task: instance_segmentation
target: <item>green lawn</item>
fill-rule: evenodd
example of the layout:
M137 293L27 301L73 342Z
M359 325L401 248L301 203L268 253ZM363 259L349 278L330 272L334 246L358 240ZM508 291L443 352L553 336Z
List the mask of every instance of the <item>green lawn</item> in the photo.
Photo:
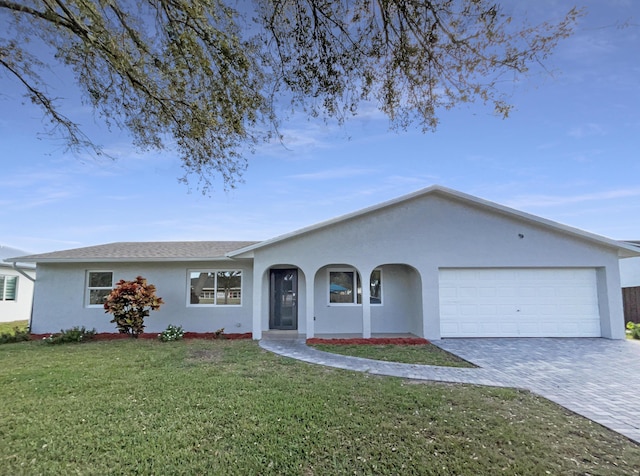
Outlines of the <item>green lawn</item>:
M412 382L397 378L379 377L307 364L267 353L251 341L214 341L192 340L164 344L150 339L47 346L37 342L0 345L0 474L271 474L275 475L380 474L564 474L633 474L640 466L640 447L622 437L545 400L523 391L471 386Z
M472 364L431 344L423 345L371 345L315 344L311 346L319 350L344 355L353 356L385 361L440 366L463 367L474 367Z
M9 333L13 334L16 327L20 328L22 330L26 330L28 326L28 320L20 320L18 321L4 322L0 322L0 334L5 333Z

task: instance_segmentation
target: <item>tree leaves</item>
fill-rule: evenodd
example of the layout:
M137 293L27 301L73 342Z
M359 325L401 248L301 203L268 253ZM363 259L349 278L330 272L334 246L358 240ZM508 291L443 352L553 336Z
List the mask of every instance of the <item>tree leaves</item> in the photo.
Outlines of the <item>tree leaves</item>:
M524 75L532 63L542 62L562 38L568 37L580 12L572 8L560 22L531 26L513 21L502 13L499 6L485 0L255 0L238 4L230 0L66 0L0 1L0 12L5 12L9 27L0 37L0 68L19 82L30 99L41 108L53 127L51 132L64 138L70 150L101 152L74 121L60 112L59 104L47 89L46 66L57 61L72 69L84 99L108 125L128 130L141 150L172 148L178 151L187 176L194 175L204 193L220 178L225 189L237 186L247 165L247 156L259 142L275 136L286 104L307 114L342 121L357 113L362 100L373 101L389 118L392 127L405 128L416 122L425 131L436 129L439 109L478 100L493 106L497 114L507 118L511 107L497 83ZM36 36L51 47L55 56L41 59L30 47L29 39Z

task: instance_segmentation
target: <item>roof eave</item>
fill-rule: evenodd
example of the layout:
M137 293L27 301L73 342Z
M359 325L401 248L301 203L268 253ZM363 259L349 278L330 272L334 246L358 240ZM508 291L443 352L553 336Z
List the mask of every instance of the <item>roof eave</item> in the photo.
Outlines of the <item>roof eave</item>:
M50 263L111 263L134 262L190 262L213 261L234 261L230 258L225 256L218 256L212 257L208 256L206 257L111 257L107 258L103 257L81 258L33 258L31 259L19 258L19 262ZM13 259L4 261L13 262L17 262Z

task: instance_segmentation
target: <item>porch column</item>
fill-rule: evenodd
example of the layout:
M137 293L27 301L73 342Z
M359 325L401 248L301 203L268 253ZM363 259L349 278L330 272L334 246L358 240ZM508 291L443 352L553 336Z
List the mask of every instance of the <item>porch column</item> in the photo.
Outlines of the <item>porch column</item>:
M371 317L370 294L370 288L369 283L370 279L370 273L365 281L364 277L362 277L362 320L363 338L371 338Z
M315 308L314 299L315 277L315 273L309 272L308 274L305 270L306 306L306 338L310 338L314 337L315 333Z
M440 329L439 278L439 271L437 267L431 267L427 269L420 269L422 284L422 337L429 339L436 340L441 338Z
M370 276L373 269L363 268L358 270L360 274L361 290L361 295L362 303L361 301L362 317L362 338L371 338L371 317L370 294Z
M252 317L252 338L259 341L262 337L261 313L262 307L262 289L263 285L262 281L262 277L264 270L260 267L254 266L253 273L253 294Z

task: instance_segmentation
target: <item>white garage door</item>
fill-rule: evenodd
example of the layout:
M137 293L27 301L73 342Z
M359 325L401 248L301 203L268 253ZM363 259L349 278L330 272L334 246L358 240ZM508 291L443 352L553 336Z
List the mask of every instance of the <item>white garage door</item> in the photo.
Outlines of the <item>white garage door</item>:
M597 337L601 336L595 269L506 269L440 269L439 286L441 330L442 337Z

